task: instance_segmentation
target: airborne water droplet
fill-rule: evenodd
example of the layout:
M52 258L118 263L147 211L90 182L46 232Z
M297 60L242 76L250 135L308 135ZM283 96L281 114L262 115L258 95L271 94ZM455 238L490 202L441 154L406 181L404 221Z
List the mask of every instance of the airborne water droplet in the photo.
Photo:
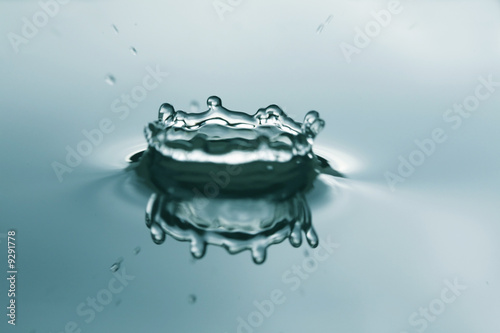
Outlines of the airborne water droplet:
M116 262L111 265L110 270L110 271L114 273L115 272L116 272L120 269L121 265L122 261L123 263L123 258L121 257L117 259Z
M133 251L134 255L138 255L140 253L141 249L141 247L137 246Z
M117 29L116 25L112 24L112 27L116 34L120 33L119 32L118 27Z
M190 304L194 304L197 300L197 296L194 294L190 294L188 297L188 301Z
M113 86L115 84L116 80L116 79L112 74L108 74L105 79L105 81L108 85Z
M323 31L324 27L330 23L333 17L333 15L329 15L325 21L325 22L319 25L316 31L317 34L319 34Z
M137 51L135 47L130 47L130 50L133 55L137 55Z

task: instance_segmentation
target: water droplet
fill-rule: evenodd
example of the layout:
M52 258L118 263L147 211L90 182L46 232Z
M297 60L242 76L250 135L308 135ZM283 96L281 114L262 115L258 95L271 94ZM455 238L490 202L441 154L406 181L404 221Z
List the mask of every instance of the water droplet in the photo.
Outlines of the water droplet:
M112 86L116 83L116 79L113 75L109 74L108 74L105 79L105 81L108 85Z
M140 253L141 249L141 247L137 246L133 251L134 255L138 255Z
M329 15L325 21L325 22L319 25L316 31L317 34L319 34L323 31L324 27L330 23L333 17L333 15Z
M188 303L192 304L196 303L197 300L197 296L194 294L190 294L188 297Z
M191 101L190 106L190 111L194 113L198 112L199 110L199 104L196 100L192 100L194 101Z
M292 246L296 247L300 247L300 246L302 243L302 235L301 224L299 223L295 223L293 227L293 229L290 236L290 242Z
M251 249L253 262L254 261L257 264L261 264L265 261L266 257L266 248L265 246L257 245Z
M320 117L318 112L313 110L314 111L309 111L306 115L303 122L302 129L304 133L308 138L313 139L317 136L319 132L323 129L325 124L324 121Z
M122 261L123 263L123 258L121 257L117 259L116 262L111 265L110 270L110 271L114 273L115 272L116 272L120 269L121 265Z
M191 242L191 248L190 250L193 257L199 259L203 257L206 251L206 244L204 240L200 237L194 236Z
M137 55L137 51L135 47L130 47L130 50L133 55Z
M275 168L271 165L268 165L267 164L266 169L271 171Z
M305 257L309 257L309 255L310 255L308 250L306 248L304 251L304 255Z
M306 238L309 244L312 248L316 248L318 246L319 242L318 236L317 235L314 229L311 227L306 233Z
M157 244L162 244L165 240L165 233L164 231L159 224L155 223L154 222L151 226L150 231L151 229L151 234L153 241Z
M159 121L163 121L164 122L175 115L175 111L174 107L170 104L169 103L165 103L161 105L158 112L158 117Z
M324 27L324 24L320 24L317 29L316 32L318 34L320 34L322 31Z
M221 99L219 97L215 96L212 96L207 99L207 105L209 108L213 108L217 107L222 106Z
M120 33L119 32L118 27L117 29L116 25L112 24L112 27L116 34Z

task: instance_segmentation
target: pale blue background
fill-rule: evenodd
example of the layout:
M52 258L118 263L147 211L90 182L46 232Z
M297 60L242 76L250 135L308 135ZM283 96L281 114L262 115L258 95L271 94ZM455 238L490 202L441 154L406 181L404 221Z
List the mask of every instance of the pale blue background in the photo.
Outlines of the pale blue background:
M84 332L236 332L237 318L254 310L253 301L265 299L276 287L286 292L287 301L255 332L417 332L408 322L409 315L440 295L444 280L457 278L469 288L425 331L430 332L498 332L500 304L499 231L498 195L500 156L498 152L500 89L455 131L441 119L445 110L475 91L478 77L491 74L500 81L500 2L492 0L468 1L402 1L404 10L348 65L338 44L353 41L355 27L362 27L371 20L370 11L388 8L385 1L284 1L245 0L220 20L211 1L72 1L65 5L35 37L16 54L7 39L8 32L20 33L23 17L30 17L41 9L36 1L0 1L1 147L0 233L16 227L18 234L18 327L9 328L2 312L1 332L61 332L68 321L77 321ZM291 265L303 262L305 246L297 251L287 243L271 247L265 265L255 266L246 252L232 257L222 249L210 247L205 258L192 264L187 244L168 239L162 247L153 244L143 220L147 195L137 191L122 173L125 156L144 143L142 127L155 117L160 103L167 102L186 110L193 99L201 103L215 93L228 108L252 112L275 102L299 120L311 109L319 110L327 125L316 142L349 178L330 187L322 199L311 193L314 224L321 239L329 235L342 246L294 293L280 278ZM450 137L408 180L391 193L385 181L384 172L397 170L399 155L407 156L415 147L413 140L427 138L435 127L443 127ZM110 118L117 128L60 184L50 165L54 161L64 162L66 145L73 147L84 138L80 131L94 129L102 118ZM74 312L77 305L106 286L112 275L108 268L119 257L125 257L121 268L137 278L108 306L88 325ZM142 82L147 66L158 66L170 76L122 121L111 111L111 102ZM0 304L6 303L6 281L0 282ZM319 35L315 29L332 14L333 18ZM117 79L112 87L104 80L109 73ZM189 294L198 296L195 304L188 303ZM137 245L143 249L136 257L132 251Z

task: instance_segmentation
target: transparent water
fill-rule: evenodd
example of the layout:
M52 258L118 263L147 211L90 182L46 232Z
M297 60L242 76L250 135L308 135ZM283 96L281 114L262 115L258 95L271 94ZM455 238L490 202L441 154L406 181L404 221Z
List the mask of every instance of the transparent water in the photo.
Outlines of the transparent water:
M318 237L312 226L310 210L304 195L313 187L314 179L324 170L335 172L324 158L318 157L313 152L313 140L325 126L317 111L308 111L302 123L295 121L276 105L259 109L254 115L225 108L218 96L212 96L207 99L207 110L197 113L187 113L166 103L159 108L158 119L148 124L144 131L149 148L131 155L130 177L139 177L152 192L146 211L145 220L155 244L163 244L167 234L177 240L190 242L192 255L196 258L203 258L208 244L224 247L232 254L250 250L255 263L262 264L265 260L268 247L288 239L295 248L302 245L302 231L311 247L318 247Z
M73 321L82 332L271 332L418 332L418 328L430 332L497 332L500 289L498 199L500 157L497 151L500 89L484 85L483 80L500 81L498 0L449 2L401 2L404 9L347 63L339 44L353 42L356 26L363 30L375 11L388 8L387 2L285 2L243 1L219 15L212 2L198 1L182 4L143 2L135 4L112 1L103 3L69 2L16 52L6 36L0 46L2 58L2 119L0 127L2 138L0 246L6 255L5 233L12 228L17 229L18 291L17 325L13 329L2 313L1 332L73 332ZM265 263L256 266L249 251L230 256L224 248L210 247L202 260L193 260L188 243L168 239L160 246L154 243L143 219L150 193L128 176L126 157L146 147L143 127L157 117L158 107L166 101L184 110L212 95L219 95L227 108L250 111L275 103L294 119L302 120L308 110L318 110L327 125L315 142L314 152L328 160L346 179L322 174L306 197L320 245L315 250L304 244L298 249L283 243L269 247ZM36 1L10 2L0 2L2 36L21 33L24 17L30 20L41 9ZM453 104L473 103L477 86L484 97L474 111L453 111ZM7 305L7 280L0 281L0 301ZM421 165L403 168L400 156L406 161L425 158ZM386 179L387 171L404 179L390 187ZM88 298L99 298L97 310L88 305ZM117 79L112 86L104 81L109 73ZM120 267L114 274L111 268L121 257ZM420 308L429 309L429 319L420 313ZM315 30L333 15L319 34ZM456 281L462 289L450 288Z

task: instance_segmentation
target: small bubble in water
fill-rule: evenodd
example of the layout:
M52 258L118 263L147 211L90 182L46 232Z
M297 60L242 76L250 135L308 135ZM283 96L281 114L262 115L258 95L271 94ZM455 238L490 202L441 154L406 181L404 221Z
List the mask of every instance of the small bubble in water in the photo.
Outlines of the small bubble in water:
M137 51L135 47L130 47L130 50L133 55L137 55Z
M304 255L305 257L309 257L309 252L306 248L306 250L304 250Z
M194 304L195 303L197 299L196 295L192 294L191 293L188 297L188 301L190 304Z
M198 101L194 100L192 102L191 100L190 107L190 112L198 112L199 108L199 104Z
M116 262L111 265L110 270L110 271L114 273L115 272L116 272L120 269L121 265L122 261L123 263L123 258L121 257L119 258L118 258Z
M116 79L113 75L109 74L108 74L105 79L105 82L111 86L115 85Z
M122 302L122 301L123 300L119 299L115 302L115 306L119 306Z
M134 255L138 255L140 253L141 249L141 247L137 246L133 251Z
M117 29L116 25L112 24L112 27L116 34L120 33L119 32L118 27Z

